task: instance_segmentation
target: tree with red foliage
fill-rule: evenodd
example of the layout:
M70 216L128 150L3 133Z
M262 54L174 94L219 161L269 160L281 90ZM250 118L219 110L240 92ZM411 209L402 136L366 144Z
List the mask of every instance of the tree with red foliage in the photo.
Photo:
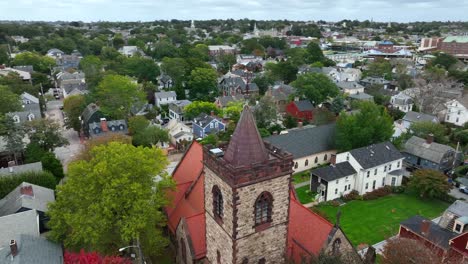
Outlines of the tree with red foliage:
M132 264L131 260L118 256L102 256L95 252L86 252L82 249L79 253L70 252L66 251L64 255L64 264Z

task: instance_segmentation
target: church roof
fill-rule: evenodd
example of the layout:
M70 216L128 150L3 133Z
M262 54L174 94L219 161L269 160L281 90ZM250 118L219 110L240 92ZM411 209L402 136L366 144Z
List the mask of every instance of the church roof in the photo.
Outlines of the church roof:
M245 106L233 135L223 158L233 166L245 166L266 161L269 159L269 154L258 131L253 115L249 107Z

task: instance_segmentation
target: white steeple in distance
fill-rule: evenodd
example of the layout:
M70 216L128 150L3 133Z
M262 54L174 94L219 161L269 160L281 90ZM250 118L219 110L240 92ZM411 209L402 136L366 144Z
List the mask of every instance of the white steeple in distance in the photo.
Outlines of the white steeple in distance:
M194 29L195 29L195 25L194 20L191 20L191 28Z

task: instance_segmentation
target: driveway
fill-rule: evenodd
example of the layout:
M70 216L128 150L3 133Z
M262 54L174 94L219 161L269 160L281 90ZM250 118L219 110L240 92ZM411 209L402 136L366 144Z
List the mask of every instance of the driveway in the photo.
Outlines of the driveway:
M452 196L458 199L468 199L468 194L463 193L459 191L457 187L454 186L449 193Z

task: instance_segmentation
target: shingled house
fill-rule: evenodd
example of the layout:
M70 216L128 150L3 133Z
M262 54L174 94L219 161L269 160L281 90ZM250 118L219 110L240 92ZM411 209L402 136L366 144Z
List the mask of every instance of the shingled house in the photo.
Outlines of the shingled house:
M313 120L313 112L314 108L312 104L309 100L297 100L290 102L286 107L286 113L296 118L301 121L309 121Z
M173 176L177 186L176 190L171 195L173 204L165 209L168 217L168 222L172 243L176 248L176 263L286 263L286 260L300 263L323 251L328 254L349 253L357 261L361 260L339 226L333 225L323 218L304 207L297 200L294 190L290 188L292 155L263 141L258 131L251 110L246 105L234 133L228 145L220 148L204 147L194 141L174 171Z

